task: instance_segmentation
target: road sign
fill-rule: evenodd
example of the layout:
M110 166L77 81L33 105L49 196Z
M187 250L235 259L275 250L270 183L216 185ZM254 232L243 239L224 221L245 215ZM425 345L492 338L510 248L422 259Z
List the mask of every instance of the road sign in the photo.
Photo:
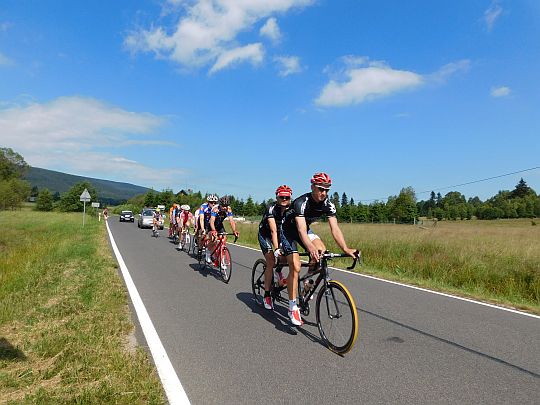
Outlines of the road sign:
M85 188L83 192L80 196L80 201L86 202L90 202L91 198L90 194L86 188Z
M98 208L100 207L100 203L98 202L92 202L91 205L93 208Z

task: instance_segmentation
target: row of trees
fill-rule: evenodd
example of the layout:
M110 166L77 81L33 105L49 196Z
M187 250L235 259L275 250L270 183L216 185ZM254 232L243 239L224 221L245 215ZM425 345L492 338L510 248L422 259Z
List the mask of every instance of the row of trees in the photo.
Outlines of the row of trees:
M22 180L23 175L25 174L29 167L21 155L15 152L10 148L0 148L0 209L2 210L19 208L23 202L27 200L31 190L30 184L26 181Z
M410 223L421 217L452 220L461 220L470 219L474 217L479 219L522 218L536 217L540 216L540 196L521 179L513 191L501 191L493 197L483 202L477 197L466 199L464 195L456 191L451 191L443 196L439 193L431 192L430 199L418 201L414 189L410 187L403 188L397 196L390 196L386 202L380 201L375 201L369 204L355 203L354 199L347 197L346 193L341 194L334 192L330 197L337 209L337 216L340 221L351 222L391 222ZM144 195L139 196L129 201L129 207L135 211L144 206L156 206L160 204L170 207L173 202L198 207L207 197L200 192L182 191L176 194L171 190L165 190L161 192L151 191ZM231 207L235 215L250 217L263 215L266 205L273 203L272 199L258 203L250 197L245 201L231 195Z

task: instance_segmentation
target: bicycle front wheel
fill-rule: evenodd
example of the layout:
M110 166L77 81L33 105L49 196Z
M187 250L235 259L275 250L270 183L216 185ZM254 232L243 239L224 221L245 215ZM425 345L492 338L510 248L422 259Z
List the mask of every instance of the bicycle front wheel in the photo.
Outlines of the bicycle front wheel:
M230 255L230 253L227 247L223 247L220 253L219 268L222 278L225 283L229 283L231 275L232 271L232 261Z
M338 354L344 354L351 350L355 343L358 333L358 318L356 306L353 297L344 285L337 281L331 280L327 285L323 285L317 296L316 305L316 316L318 328L322 339L330 350Z
M264 285L265 279L266 261L263 259L258 259L253 266L251 279L252 285L252 289L253 297L256 303L260 306L264 306L263 300L265 291Z

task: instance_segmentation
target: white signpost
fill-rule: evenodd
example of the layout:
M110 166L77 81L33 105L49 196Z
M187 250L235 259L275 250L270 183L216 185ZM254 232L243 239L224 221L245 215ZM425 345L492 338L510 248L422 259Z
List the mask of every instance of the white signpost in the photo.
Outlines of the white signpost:
M85 188L83 192L80 196L80 201L84 202L83 203L83 228L85 224L85 218L86 208L85 210L86 202L91 202L91 198L90 194L86 188Z

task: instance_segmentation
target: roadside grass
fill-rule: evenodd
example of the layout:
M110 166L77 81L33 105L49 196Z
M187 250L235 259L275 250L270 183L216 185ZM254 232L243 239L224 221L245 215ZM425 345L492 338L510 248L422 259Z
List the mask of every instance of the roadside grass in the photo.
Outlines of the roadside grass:
M79 404L160 404L166 401L155 370L145 351L133 343L133 328L127 304L128 299L110 250L103 222L88 218L83 230L81 214L40 213L24 211L0 212L0 362L0 403Z
M377 224L339 224L349 245L362 251L364 265L356 271L427 288L491 302L540 314L540 227L531 226L531 219L480 221L443 221L432 227L423 228L411 225ZM237 223L241 236L239 243L258 248L257 233L259 223ZM312 226L313 231L324 240L329 250L339 252L326 223L319 223ZM344 268L348 265L347 260L333 260L333 266Z

